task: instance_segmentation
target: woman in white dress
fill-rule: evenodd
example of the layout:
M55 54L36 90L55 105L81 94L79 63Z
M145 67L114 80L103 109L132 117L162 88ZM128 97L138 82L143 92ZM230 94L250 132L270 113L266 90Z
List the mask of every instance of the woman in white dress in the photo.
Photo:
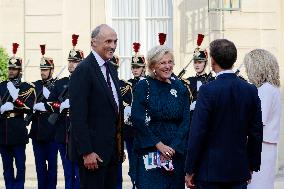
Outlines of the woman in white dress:
M255 49L250 52L245 56L244 61L249 81L258 87L258 94L261 101L262 116L263 128L263 138L261 160L261 167L259 172L253 172L251 183L248 185L248 189L274 189L274 183L276 170L277 150L277 146L279 141L280 119L281 110L280 87L279 66L275 57L269 52L265 50L261 49Z

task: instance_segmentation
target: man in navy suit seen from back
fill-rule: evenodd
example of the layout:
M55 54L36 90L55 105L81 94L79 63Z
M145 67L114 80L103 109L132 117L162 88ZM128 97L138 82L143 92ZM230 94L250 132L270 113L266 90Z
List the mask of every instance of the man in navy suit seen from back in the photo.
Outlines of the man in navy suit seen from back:
M233 42L224 39L218 39L210 43L210 54L213 71L217 74L215 80L200 87L195 110L190 129L185 170L186 174L185 181L188 188L205 189L246 189L251 176L252 171L259 171L261 162L261 152L263 128L261 114L261 104L256 87L238 78L232 70L234 64L237 58L237 50Z

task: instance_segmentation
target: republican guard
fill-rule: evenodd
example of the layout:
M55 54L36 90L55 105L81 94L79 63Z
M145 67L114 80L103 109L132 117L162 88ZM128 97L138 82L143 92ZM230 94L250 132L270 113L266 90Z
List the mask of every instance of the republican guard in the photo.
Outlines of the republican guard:
M18 48L19 44L13 42L13 56L9 59L8 64L8 80L0 83L0 102L1 106L0 109L1 113L0 122L0 151L2 159L3 167L3 172L5 184L6 189L24 189L25 177L25 164L26 158L25 151L26 145L28 142L28 132L24 120L24 113L31 113L36 96L35 92L34 85L21 81L22 63L23 62L21 58L15 56ZM13 173L16 168L16 174ZM15 161L15 167L13 166Z
M84 59L84 55L82 50L76 48L77 42L79 35L73 34L72 37L72 41L73 47L70 51L68 57L68 70L70 74L69 77L65 77L60 79L56 81L53 89L50 94L47 102L45 106L48 111L52 113L49 118L49 122L56 127L55 137L55 141L57 145L58 150L60 154L63 166L65 181L65 189L79 189L80 185L78 166L74 163L69 160L67 154L67 148L66 148L68 141L68 134L70 125L69 110L70 105L69 103L68 88L70 77L72 73L80 62Z
M55 127L48 122L48 118L50 114L46 109L44 105L49 97L50 93L54 86L55 79L53 79L54 65L53 59L49 57L45 57L45 45L40 45L42 57L40 61L40 67L41 79L34 82L35 87L37 95L37 99L36 103L33 108L33 113L31 129L29 135L32 140L36 168L38 184L38 189L56 189L57 181L57 148L56 144L54 140L55 134Z

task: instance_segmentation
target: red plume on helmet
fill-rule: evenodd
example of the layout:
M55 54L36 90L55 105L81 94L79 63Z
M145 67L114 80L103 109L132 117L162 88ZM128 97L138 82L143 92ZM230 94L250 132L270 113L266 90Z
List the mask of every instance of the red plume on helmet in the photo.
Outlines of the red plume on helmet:
M166 40L166 35L168 35L164 33L160 33L158 34L159 38L159 41L160 45L164 45L164 44Z
M44 44L42 45L40 45L41 51L41 53L44 57L45 53L45 46L47 45Z
M73 34L72 37L72 41L73 47L74 49L77 44L78 39L79 35Z
M13 56L9 58L8 64L8 68L13 68L22 69L22 59L18 57L16 57L16 55L19 45L18 43L12 43L12 50Z
M139 44L141 43L134 42L133 45L134 52L137 54L139 51L141 45Z
M14 43L12 44L13 48L12 51L14 55L14 57L17 52L17 48L18 50L19 44L18 43Z
M145 67L145 63L143 55L141 55L138 53L141 45L139 44L141 43L135 42L133 43L133 47L135 54L132 56L131 61L131 66L134 66Z
M204 36L203 34L198 34L197 43L198 48L202 43L203 42Z

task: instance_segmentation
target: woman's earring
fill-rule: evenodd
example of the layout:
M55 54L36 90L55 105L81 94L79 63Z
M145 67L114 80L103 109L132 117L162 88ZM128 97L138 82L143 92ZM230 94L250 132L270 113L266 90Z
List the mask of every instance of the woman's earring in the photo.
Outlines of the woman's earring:
M153 70L154 75L156 75L156 70Z

